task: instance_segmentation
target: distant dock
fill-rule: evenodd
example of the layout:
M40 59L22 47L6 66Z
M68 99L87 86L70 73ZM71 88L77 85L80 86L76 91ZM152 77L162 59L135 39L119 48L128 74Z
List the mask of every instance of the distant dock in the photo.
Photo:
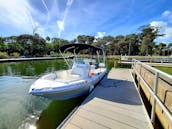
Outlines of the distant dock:
M43 60L52 60L59 59L63 59L63 57L36 57L32 58L12 58L4 59L0 59L0 63L3 62L15 62L26 61L30 61ZM69 57L65 57L68 58L73 58L73 56L67 56Z
M132 77L129 69L116 69L112 68L108 75L108 76L103 79L94 90L79 107L70 117L63 122L64 123L57 128L68 129L121 129L137 129L135 128L144 129L152 129L153 127L151 123L142 100L136 87L134 81Z
M131 56L121 56L120 59L119 63L122 64L128 64L126 65L131 64L129 65L133 64L133 59L135 59L151 66L159 66L172 67L172 58L170 57L154 57L150 58L146 57L142 57L136 56L137 57Z

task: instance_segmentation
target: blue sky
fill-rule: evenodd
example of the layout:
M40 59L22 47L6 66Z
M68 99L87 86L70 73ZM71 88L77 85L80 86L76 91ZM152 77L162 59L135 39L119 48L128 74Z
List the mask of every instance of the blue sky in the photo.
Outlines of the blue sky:
M113 35L111 36L123 35L133 33L139 33L139 26L150 24L154 26L160 27L160 32L166 34L165 36L157 39L156 42L172 42L172 0L155 0L157 1L149 0L0 0L0 35L2 36L19 35L24 33L33 34L33 28L37 28L35 31L44 37L48 36L53 37L58 37L70 40L74 39L78 35L91 35L99 37L106 35Z

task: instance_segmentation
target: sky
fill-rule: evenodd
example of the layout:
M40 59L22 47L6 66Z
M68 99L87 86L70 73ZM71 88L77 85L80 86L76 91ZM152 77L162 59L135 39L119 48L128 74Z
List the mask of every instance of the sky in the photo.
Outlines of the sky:
M69 40L73 40L75 38L79 35L91 35L97 37L101 37L110 35L112 36L123 35L140 32L139 28L144 25L149 25L155 26L160 28L160 33L166 34L164 35L166 36L157 38L155 42L161 42L168 43L172 42L172 0L0 0L0 36L7 36L25 34L33 34L33 30L38 33L43 37L49 36L50 37L57 37Z

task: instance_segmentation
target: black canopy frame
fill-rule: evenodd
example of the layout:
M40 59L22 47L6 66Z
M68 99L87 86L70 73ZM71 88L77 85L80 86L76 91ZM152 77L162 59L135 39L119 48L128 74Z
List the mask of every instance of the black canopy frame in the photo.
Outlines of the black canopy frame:
M60 51L64 53L65 52L67 51L70 52L78 54L80 51L84 50L89 49L89 50L92 54L98 52L96 51L100 52L104 50L103 49L99 47L87 44L67 44L69 45L65 45L61 47L60 46Z
M76 43L78 44L71 44L65 45L59 48L59 51L67 64L69 67L70 69L70 66L67 60L63 55L62 53L64 53L68 51L69 52L74 53L75 57L74 55L75 58L73 59L77 58L76 53L77 55L80 51L88 49L88 52L92 55L91 59L93 58L93 54L97 54L98 58L98 62L100 63L99 55L102 51L103 58L103 62L105 65L105 53L103 49L104 48L102 48L95 46L87 44L82 44Z

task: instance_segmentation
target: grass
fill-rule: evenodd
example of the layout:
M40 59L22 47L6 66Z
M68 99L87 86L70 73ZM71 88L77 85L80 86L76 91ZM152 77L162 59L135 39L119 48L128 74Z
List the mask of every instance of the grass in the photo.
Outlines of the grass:
M172 75L172 67L168 67L160 66L156 66L154 67L162 71L171 75Z
M130 69L131 68L131 64L121 64L120 63L119 68L129 68Z

